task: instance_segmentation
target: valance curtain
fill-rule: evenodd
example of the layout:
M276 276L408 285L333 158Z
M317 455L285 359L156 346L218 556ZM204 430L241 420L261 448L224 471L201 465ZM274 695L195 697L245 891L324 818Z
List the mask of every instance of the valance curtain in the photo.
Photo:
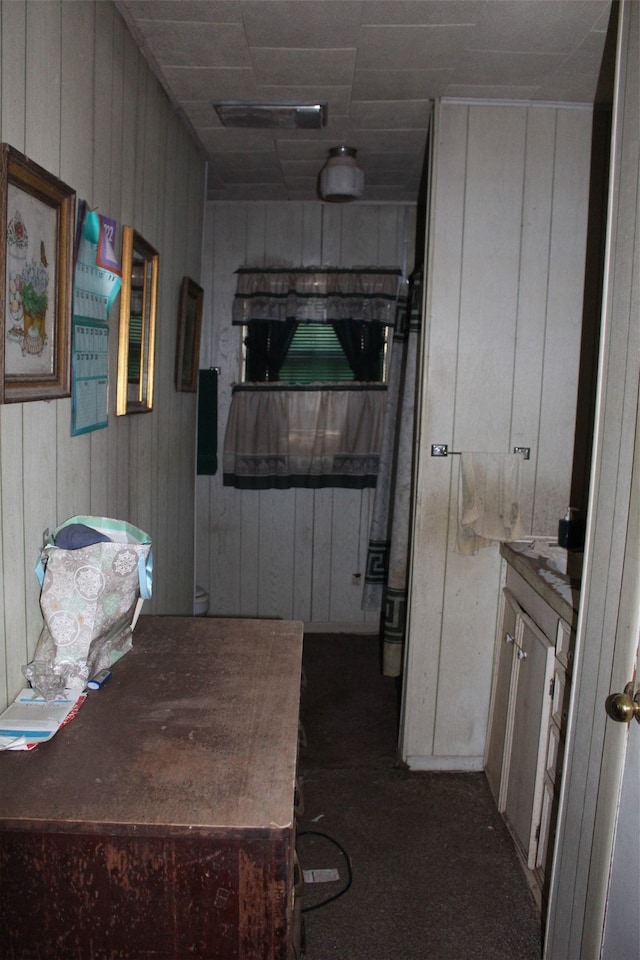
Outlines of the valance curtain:
M237 287L233 302L232 323L246 327L246 379L251 382L278 381L281 369L299 323L319 323L332 325L355 381L380 381L382 374L382 355L385 339L384 327L394 324L398 298L402 290L402 272L396 268L362 268L346 269L317 267L288 269L243 267L237 271Z
M223 484L241 489L346 487L363 488L375 486L384 421L386 385L324 384L320 387L270 385L266 384L240 384L234 388L225 438L223 460Z
M406 625L412 484L416 400L418 381L418 346L421 324L422 296L422 276L417 272L410 277L408 300L401 302L392 341L384 433L381 448L379 474L372 515L362 608L369 610L383 609L382 638L382 671L384 675L397 677L402 674Z
M243 267L237 270L237 286L232 309L232 324L243 325L255 320L277 322L291 321L332 323L337 321L376 322L386 325L395 324L396 304L400 288L401 272L398 268L333 268L317 267L284 269Z

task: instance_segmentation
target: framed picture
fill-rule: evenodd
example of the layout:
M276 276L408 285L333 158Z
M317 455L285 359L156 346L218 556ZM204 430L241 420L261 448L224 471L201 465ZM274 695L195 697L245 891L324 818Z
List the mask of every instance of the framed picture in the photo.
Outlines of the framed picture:
M0 145L0 359L3 374L0 380L0 402L18 402L70 396L70 366L74 220L76 196L74 190L6 143Z
M124 226L122 241L122 286L121 290L116 401L116 415L150 412L153 408L155 377L155 345L156 339L159 272L159 253L131 226Z
M179 306L175 377L176 390L186 392L197 392L200 339L203 305L203 289L191 279L185 276L182 281Z

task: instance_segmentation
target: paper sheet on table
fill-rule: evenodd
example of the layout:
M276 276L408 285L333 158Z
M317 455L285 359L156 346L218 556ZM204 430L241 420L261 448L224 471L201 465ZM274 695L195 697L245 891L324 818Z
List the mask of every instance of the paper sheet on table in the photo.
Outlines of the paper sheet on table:
M26 688L21 691L15 700L0 716L0 749L29 749L34 745L51 739L64 723L68 721L84 700L85 695L76 691L66 691L64 695L52 700L46 700L38 695L34 689Z

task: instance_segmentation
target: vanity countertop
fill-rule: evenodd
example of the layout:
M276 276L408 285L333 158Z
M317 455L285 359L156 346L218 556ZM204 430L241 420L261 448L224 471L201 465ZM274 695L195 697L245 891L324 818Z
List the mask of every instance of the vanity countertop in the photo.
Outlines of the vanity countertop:
M544 600L568 623L575 623L577 615L580 593L580 576L572 576L572 564L581 567L581 555L568 555L568 574L558 569L557 554L563 552L555 545L555 554L546 546L551 542L544 540L527 539L529 540L503 542L500 547L500 552L503 557Z

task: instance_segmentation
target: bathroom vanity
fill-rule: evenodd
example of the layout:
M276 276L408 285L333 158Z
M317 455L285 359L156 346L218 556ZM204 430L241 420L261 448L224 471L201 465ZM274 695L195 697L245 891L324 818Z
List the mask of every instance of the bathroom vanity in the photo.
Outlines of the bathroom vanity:
M552 850L564 744L566 714L571 680L572 657L579 596L581 555L568 553L547 540L528 541L501 544L501 554L504 559L504 581L500 618L496 641L494 677L485 763L485 771L498 807L512 835L539 903L544 900Z
M0 754L0 821L1 953L3 960L142 960L212 960L290 960L296 956L294 874L295 832L294 805L303 624L284 621L142 616L135 630L133 649L112 667L112 676L102 689L90 692L78 715L51 740L31 751Z

